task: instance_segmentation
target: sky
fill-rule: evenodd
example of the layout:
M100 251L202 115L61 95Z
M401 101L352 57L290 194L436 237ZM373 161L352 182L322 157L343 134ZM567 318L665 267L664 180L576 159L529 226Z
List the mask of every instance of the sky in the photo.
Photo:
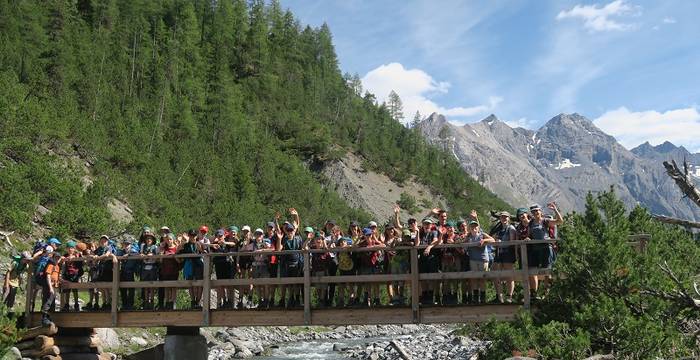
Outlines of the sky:
M375 94L381 103L393 89L403 100L405 121L410 122L418 110L424 117L438 111L455 124L477 122L492 113L513 126L537 129L556 114L576 112L587 117L630 149L646 141L655 146L667 140L700 153L700 22L695 18L700 12L700 1L687 0L643 1L628 0L588 1L536 1L514 0L510 1L310 0L281 0L282 6L291 9L304 25L319 26L325 22L330 26L342 72L360 75L365 90Z

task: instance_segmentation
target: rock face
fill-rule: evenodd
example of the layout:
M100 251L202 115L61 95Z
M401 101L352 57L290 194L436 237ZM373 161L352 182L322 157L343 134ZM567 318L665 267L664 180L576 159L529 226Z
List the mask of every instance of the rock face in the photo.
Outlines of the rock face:
M700 154L691 154L686 150L667 143L654 147L646 143L631 151L626 149L611 136L606 134L586 118L578 114L563 114L557 115L536 131L511 127L493 115L477 123L458 126L450 123L441 115L434 113L417 125L428 141L443 147L459 160L466 172L486 187L514 206L525 206L536 202L542 204L555 199L564 211L581 210L585 207L585 196L590 191L595 193L613 187L621 199L630 207L639 203L656 213L696 220L700 219L700 210L686 199L681 199L682 195L673 182L664 172L662 161L672 159L682 161L684 155L692 163L691 170L700 180Z

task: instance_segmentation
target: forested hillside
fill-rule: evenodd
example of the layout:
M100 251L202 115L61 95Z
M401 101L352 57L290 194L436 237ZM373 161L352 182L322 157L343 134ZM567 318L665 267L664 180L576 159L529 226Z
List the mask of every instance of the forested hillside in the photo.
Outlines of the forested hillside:
M41 204L51 211L41 219L59 235L103 232L112 226L105 202L112 197L126 201L134 212L133 227L146 223L188 226L203 222L211 224L258 223L271 217L274 211L293 206L299 209L305 223L313 224L327 218L368 220L368 214L350 208L334 193L323 188L321 176L311 170L350 151L363 155L368 169L383 172L399 182L412 178L431 186L446 197L454 214L464 214L472 207L483 210L506 205L467 176L452 157L426 144L418 133L392 120L386 107L377 103L372 94L364 94L357 76L341 75L328 26L315 29L304 25L275 1L149 1L71 0L29 1L1 0L0 11L0 227L28 232L37 205Z

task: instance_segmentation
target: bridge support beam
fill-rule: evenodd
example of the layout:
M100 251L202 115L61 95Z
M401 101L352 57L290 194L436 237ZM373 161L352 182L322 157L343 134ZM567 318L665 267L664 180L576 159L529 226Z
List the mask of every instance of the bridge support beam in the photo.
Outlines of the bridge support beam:
M208 356L208 349L206 339L200 334L199 327L167 327L167 331L165 339L163 351L164 355L164 360L207 360Z

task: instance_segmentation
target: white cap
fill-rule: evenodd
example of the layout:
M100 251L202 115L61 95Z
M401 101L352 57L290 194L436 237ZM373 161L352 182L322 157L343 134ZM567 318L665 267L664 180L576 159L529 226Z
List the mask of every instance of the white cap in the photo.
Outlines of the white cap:
M246 225L242 227L241 231L251 231L251 230L250 226Z
M53 247L49 245L50 246L46 246L45 249L45 251L48 253L52 253L54 251Z
M265 234L264 233L264 232L261 228L257 228L255 231L255 233Z

